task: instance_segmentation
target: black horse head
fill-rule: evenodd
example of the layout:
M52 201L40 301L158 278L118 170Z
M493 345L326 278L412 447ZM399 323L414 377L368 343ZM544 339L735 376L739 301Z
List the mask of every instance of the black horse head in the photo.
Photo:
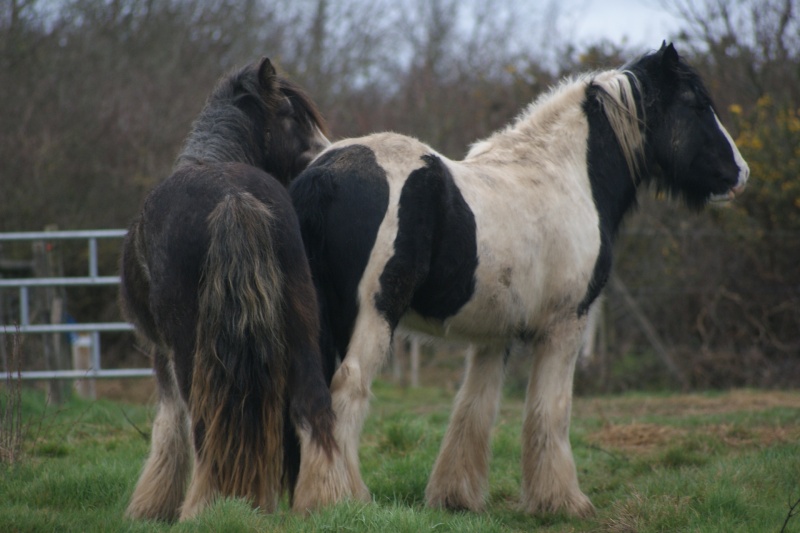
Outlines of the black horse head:
M313 157L329 144L325 134L325 124L315 105L299 86L278 75L268 58L263 58L221 81L208 99L204 108L193 125L177 164L211 162L243 162L262 169L275 177L285 185L304 169Z
M646 180L652 177L659 188L685 200L690 207L700 208L710 201L731 198L743 190L749 175L749 169L730 136L719 120L711 96L698 75L679 55L672 44L663 44L659 50L636 60L625 67L637 80L640 88L647 149L656 163L655 169L651 166L652 176L643 176Z

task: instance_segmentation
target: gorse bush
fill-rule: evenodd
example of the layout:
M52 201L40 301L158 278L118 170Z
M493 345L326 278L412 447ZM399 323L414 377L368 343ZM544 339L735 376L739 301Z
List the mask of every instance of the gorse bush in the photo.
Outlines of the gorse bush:
M749 187L746 195L733 209L763 234L773 231L791 233L800 231L800 102L795 103L789 102L780 103L768 94L758 99L754 108L744 112L741 106L735 104L730 107L735 126L739 132L736 142L749 164L753 175L757 177Z

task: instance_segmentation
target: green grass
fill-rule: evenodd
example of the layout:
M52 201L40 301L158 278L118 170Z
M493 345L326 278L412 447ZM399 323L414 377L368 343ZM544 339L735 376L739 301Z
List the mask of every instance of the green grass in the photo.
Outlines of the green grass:
M791 504L800 499L800 392L741 391L689 395L645 394L575 399L571 437L581 485L597 507L597 516L583 520L557 515L529 516L519 511L521 398L505 398L493 436L493 454L487 510L483 513L453 513L424 507L424 489L447 422L452 395L436 388L402 389L380 382L374 386L375 398L362 440L362 473L373 494L373 504L345 503L305 517L294 516L284 508L272 516L252 510L245 501L221 500L192 521L175 525L124 520L123 513L150 444L141 434L149 432L153 406L132 406L103 401L74 400L59 409L47 405L40 393L25 391L22 407L26 432L23 460L11 465L0 465L0 531L225 531L368 531L391 532L444 531L643 532L780 532ZM790 519L785 531L800 532L800 518Z

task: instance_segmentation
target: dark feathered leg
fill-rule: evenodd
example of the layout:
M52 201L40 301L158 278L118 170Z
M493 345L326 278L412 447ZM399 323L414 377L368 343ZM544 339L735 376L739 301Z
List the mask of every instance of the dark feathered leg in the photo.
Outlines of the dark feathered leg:
M159 395L159 406L152 430L151 450L126 512L127 517L172 521L176 520L182 504L191 467L188 415L185 404L180 396L172 365L166 354L156 349L154 359Z

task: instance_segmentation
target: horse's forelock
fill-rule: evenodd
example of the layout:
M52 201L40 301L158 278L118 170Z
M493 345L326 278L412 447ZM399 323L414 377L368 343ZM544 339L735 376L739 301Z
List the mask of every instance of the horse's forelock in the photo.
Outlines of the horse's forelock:
M324 135L328 135L327 125L321 113L311 98L299 86L284 78L278 77L278 87L285 97L289 98L296 112L300 113L310 124L317 127Z
M323 134L328 135L326 123L313 101L300 86L281 76L277 75L272 76L270 87L263 87L263 81L259 79L259 71L258 64L254 63L245 67L229 79L230 89L228 94L239 92L254 96L265 108L270 115L275 114L282 98L288 98L297 113L312 126L317 127Z
M702 101L707 102L714 112L718 114L718 112L711 95L703 81L698 71L690 65L681 59L679 63L677 74L680 80L689 85L695 93Z
M277 80L268 87L264 87L259 72L258 63L253 63L230 73L222 78L210 96L207 105L224 105L228 104L236 106L242 97L251 97L262 106L268 113L272 113L276 110L281 97L279 84Z
M640 117L635 98L634 90L641 95L641 87L637 78L632 72L625 70L620 71L610 71L599 73L591 79L590 84L598 88L597 97L621 147L629 170L634 179L640 175L644 152L644 140L642 129L645 117Z
M685 84L692 88L700 99L708 103L716 113L717 111L712 98L700 75L697 70L693 67L680 55L672 73L675 80L681 84ZM620 70L623 72L633 73L634 78L640 75L647 77L648 70L653 68L653 62L660 61L661 55L661 50L655 50L639 56L626 63Z

